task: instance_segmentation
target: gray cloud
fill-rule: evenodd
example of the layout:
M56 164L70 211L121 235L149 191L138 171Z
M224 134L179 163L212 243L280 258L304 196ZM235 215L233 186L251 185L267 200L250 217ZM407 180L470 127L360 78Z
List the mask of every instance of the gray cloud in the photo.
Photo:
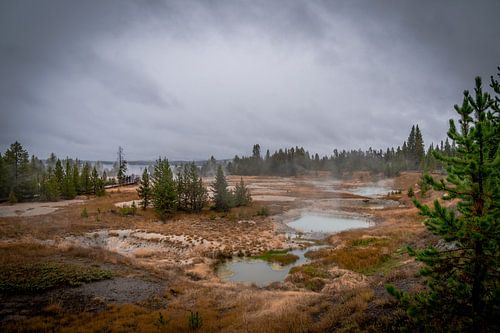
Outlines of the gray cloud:
M77 156L87 159L113 159L118 144L124 146L128 159L151 159L163 154L172 159L201 159L213 154L220 159L248 152L254 142L272 150L283 146L302 145L314 152L329 153L335 148L383 148L401 143L413 122L421 124L426 142L441 140L445 135L448 119L453 116L452 105L460 101L462 89L472 88L474 75L482 75L486 80L500 64L500 45L495 38L500 28L498 1L266 1L20 1L0 2L0 151L18 139L32 152L45 158L52 150L61 156Z

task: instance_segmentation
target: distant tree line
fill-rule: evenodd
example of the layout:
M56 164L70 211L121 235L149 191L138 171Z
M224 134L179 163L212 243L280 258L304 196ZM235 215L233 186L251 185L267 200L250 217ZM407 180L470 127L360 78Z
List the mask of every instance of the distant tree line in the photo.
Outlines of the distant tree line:
M200 212L207 204L209 200L208 191L202 180L201 174L194 162L182 166L175 178L167 159L159 158L156 162L151 176L146 168L143 172L140 185L137 191L141 201L140 205L144 210L151 204L162 219L170 218L176 211L195 212ZM213 204L212 208L219 211L228 211L231 207L246 206L251 202L251 195L242 178L233 191L228 188L228 184L221 165L218 165L216 171L216 177L211 187L213 192Z
M236 156L227 166L228 173L236 175L265 175L292 176L313 171L330 171L336 176L341 177L356 171L369 171L375 174L383 174L388 177L398 175L400 171L417 170L438 171L443 169L443 163L434 157L435 152L451 157L456 153L455 143L450 144L448 139L435 147L432 143L426 152L422 135L418 125L414 125L411 129L408 139L396 148L388 148L384 151L370 148L366 151L358 150L334 150L332 155L320 157L317 153L312 155L302 147L294 147L287 149L280 149L272 154L267 150L265 156L261 156L261 148L259 144L254 145L252 155L247 157Z
M96 167L87 162L83 163L77 159L70 159L60 160L52 153L45 163L34 155L30 158L28 152L20 143L15 141L4 154L0 154L0 199L12 202L36 200L51 201L56 201L60 199L72 199L80 194L104 195L104 185L106 181L106 174L99 175Z

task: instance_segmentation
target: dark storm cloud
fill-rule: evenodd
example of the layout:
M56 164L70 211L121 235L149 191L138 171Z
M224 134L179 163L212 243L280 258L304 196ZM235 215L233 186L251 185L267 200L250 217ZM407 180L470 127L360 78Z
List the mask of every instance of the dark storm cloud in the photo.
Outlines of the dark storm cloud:
M0 151L17 139L42 158L52 151L61 156L77 156L90 159L112 159L117 146L124 145L129 159L150 159L162 154L172 159L200 159L212 155L225 158L248 151L254 142L273 149L283 146L302 145L313 151L329 154L333 148L381 148L402 143L412 123L420 123L427 143L444 137L453 104L459 102L462 90L472 86L474 76L482 75L486 80L500 64L500 45L495 37L500 30L500 2L496 1L152 1L109 1L4 1L0 3Z

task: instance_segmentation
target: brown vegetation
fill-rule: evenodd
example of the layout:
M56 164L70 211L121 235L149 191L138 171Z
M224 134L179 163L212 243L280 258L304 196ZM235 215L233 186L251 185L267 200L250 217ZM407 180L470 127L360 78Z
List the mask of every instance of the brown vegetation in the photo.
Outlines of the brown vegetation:
M114 277L137 277L160 284L160 292L144 301L127 304L110 301L96 293L92 302L101 304L89 311L68 307L68 302L52 301L47 295L41 308L23 316L1 315L0 326L1 331L102 331L184 332L190 330L188 319L191 313L198 312L202 320L199 332L295 332L354 331L358 330L377 331L390 329L397 320L398 313L383 287L385 283L390 282L407 289L418 287L415 264L404 252L405 245L434 241L425 231L416 212L406 196L405 188L418 182L418 174L405 173L394 180L394 188L403 190L401 194L392 194L389 199L398 200L402 204L373 210L369 204L351 204L365 199L341 190L367 181L368 175L357 175L348 183L335 181L324 176L287 178L273 177L243 177L254 196L265 196L266 201L255 200L251 206L236 208L227 213L217 213L207 209L198 214L179 213L170 221L160 223L152 210L139 210L133 215L122 215L115 204L138 199L133 187L116 189L101 198L90 198L82 204L68 206L46 215L0 218L0 253L2 266L30 267L35 263L55 263L73 268L92 267L112 272ZM286 219L281 214L310 207L326 212L330 210L370 215L376 223L372 228L347 231L328 237L327 242L332 246L306 253L311 262L293 269L285 282L262 288L222 282L215 274L213 269L218 257L237 255L265 255L268 250L287 248L290 244L280 232ZM130 247L133 251L123 252L99 245L99 232ZM292 260L283 252L267 253L268 259L285 264ZM281 201L280 196L292 197L294 201ZM240 177L228 177L232 186ZM1 300L12 302L8 295L2 295ZM89 217L80 216L84 206ZM429 193L428 201L437 195Z

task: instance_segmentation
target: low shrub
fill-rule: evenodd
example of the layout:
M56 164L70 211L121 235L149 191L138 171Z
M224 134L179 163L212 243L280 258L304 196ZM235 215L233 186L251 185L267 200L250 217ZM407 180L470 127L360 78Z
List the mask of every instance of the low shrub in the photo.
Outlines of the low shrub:
M262 216L266 217L269 216L269 210L266 206L262 207L257 211L256 215L258 216Z
M254 257L254 258L263 260L274 263L277 263L283 266L291 264L298 260L299 258L298 256L287 252L289 251L287 250L270 250L261 255L257 256Z
M14 263L4 265L0 271L0 293L4 294L27 293L34 293L58 287L71 286L69 287L78 286L84 283L112 278L112 272L95 267L87 267L71 264L66 264L51 262L38 262L34 263L25 263L21 265Z
M128 206L121 207L119 210L119 214L123 216L132 216L136 215L137 209L137 205L136 207L135 203L134 201L130 207Z
M188 317L188 327L190 331L194 331L199 329L202 327L203 321L201 315L197 312L190 311L190 313Z
M328 272L323 268L319 266L310 264L305 264L307 265L297 266L299 267L294 267L290 270L290 274L294 274L299 273L308 277L309 278L327 278L330 276Z

